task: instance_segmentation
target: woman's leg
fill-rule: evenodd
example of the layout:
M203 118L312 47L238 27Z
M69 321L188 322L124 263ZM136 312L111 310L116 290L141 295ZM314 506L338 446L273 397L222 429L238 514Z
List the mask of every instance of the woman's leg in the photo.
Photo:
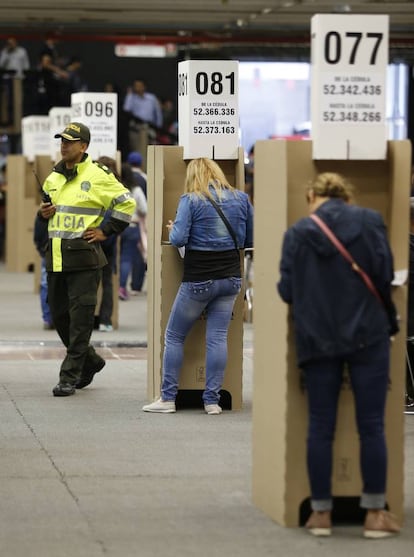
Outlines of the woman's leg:
M387 452L384 425L386 399L389 382L390 341L387 337L381 342L357 352L349 361L350 368L351 382L355 398L356 416L360 440L360 456L363 487L361 498L361 507L367 509L364 525L364 537L375 539L384 538L399 533L400 527L395 517L385 509L386 500Z
M165 334L165 339L163 361L163 376L161 392L161 397L163 401L170 401L175 400L177 394L179 377L183 361L184 341L193 324L199 317L206 306L209 300L214 287L214 281L210 280L209 281L193 283L191 282L182 283L179 288L172 308L170 314Z
M385 505L385 497L387 462L387 456L384 425L385 405L389 379L389 368L390 346L389 339L385 338L382 342L359 351L349 359L350 377L355 399L356 417L360 440L360 455L361 471L363 482L363 491L361 499L361 507L366 508L382 509Z
M207 305L206 355L206 383L203 398L205 404L218 404L220 397L219 393L222 387L228 354L227 341L228 330L232 315L234 304L241 287L241 278L230 277L232 278L220 279L215 281L217 289L215 298Z
M307 448L307 462L311 491L311 506L314 511L330 511L332 507L331 481L332 475L332 448L335 432L338 401L342 380L343 365L341 359L323 359L311 362L303 366L308 399L309 413Z

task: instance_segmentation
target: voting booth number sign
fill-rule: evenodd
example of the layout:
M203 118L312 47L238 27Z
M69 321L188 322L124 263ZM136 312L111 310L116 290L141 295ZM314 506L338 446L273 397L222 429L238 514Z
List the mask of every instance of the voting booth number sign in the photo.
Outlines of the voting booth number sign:
M79 121L90 127L91 137L91 142L88 148L88 152L92 158L97 159L102 156L116 157L117 147L117 126L118 122L117 105L117 93L103 93L81 92L71 94L71 107L72 121Z
M387 125L386 118L386 80L388 60L388 47L389 21L386 15L371 16L363 15L317 15L312 18L311 35L312 84L311 93L311 109L313 152L313 159L384 159L386 155Z
M202 157L208 157L214 159L238 159L239 131L238 86L238 61L186 61L178 64L178 105L179 127L179 144L184 148L184 159Z

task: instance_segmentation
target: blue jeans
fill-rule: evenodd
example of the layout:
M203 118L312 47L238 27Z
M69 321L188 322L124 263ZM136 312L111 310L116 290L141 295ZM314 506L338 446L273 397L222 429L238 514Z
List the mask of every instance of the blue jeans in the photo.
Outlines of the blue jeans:
M48 324L52 324L52 320L49 306L48 301L48 290L47 275L45 263L45 258L42 256L41 263L40 291L40 299L42 315L43 322Z
M121 235L120 258L120 287L126 288L128 277L130 274L135 263L139 261L140 255L137 245L140 239L140 234L139 227L130 225L123 231Z
M361 349L345 358L322 359L310 362L303 366L309 405L309 422L307 446L307 459L308 471L311 488L311 502L313 510L324 511L332 509L331 479L332 475L332 447L334 438L338 401L341 387L344 364L348 365L348 371L355 402L357 427L360 440L360 464L363 483L363 490L360 503L363 508L375 509L385 507L385 497L387 462L387 454L384 429L384 415L389 376L390 342L388 338L374 345Z
M237 296L241 289L242 278L231 277L226 279L209 280L201 282L185 282L181 283L172 308L166 330L163 363L163 376L161 392L162 399L166 401L176 400L180 370L182 366L184 349L184 341L191 328L202 313L206 309L206 382L203 397L204 404L218 404L220 397L219 392L222 386L227 359L227 335L234 305Z

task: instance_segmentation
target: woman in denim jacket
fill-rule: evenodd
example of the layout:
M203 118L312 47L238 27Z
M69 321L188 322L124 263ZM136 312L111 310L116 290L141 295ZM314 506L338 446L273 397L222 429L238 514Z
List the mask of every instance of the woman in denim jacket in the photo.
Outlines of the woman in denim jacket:
M185 247L183 278L170 314L165 335L161 397L154 402L143 407L144 411L150 412L171 413L176 411L175 401L183 358L184 341L191 328L202 312L206 310L206 382L203 398L205 411L209 414L221 414L222 408L218 405L227 359L227 333L235 301L242 285L239 248L252 247L253 235L253 209L247 195L231 186L218 165L208 158L197 158L188 164L185 182L185 194L180 198L175 221L169 221L168 226L170 243L178 248ZM237 250L233 238L210 199L217 203L232 227L237 243Z

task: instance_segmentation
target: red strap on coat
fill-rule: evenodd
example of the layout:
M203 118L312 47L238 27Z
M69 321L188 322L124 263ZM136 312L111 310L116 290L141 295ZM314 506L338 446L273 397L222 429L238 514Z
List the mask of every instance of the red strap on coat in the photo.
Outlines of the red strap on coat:
M343 256L350 264L353 271L357 272L361 277L370 291L374 294L379 301L383 304L383 300L368 274L357 264L350 253L335 235L332 231L319 216L313 213L310 217L321 229L332 243L335 245L338 250Z

